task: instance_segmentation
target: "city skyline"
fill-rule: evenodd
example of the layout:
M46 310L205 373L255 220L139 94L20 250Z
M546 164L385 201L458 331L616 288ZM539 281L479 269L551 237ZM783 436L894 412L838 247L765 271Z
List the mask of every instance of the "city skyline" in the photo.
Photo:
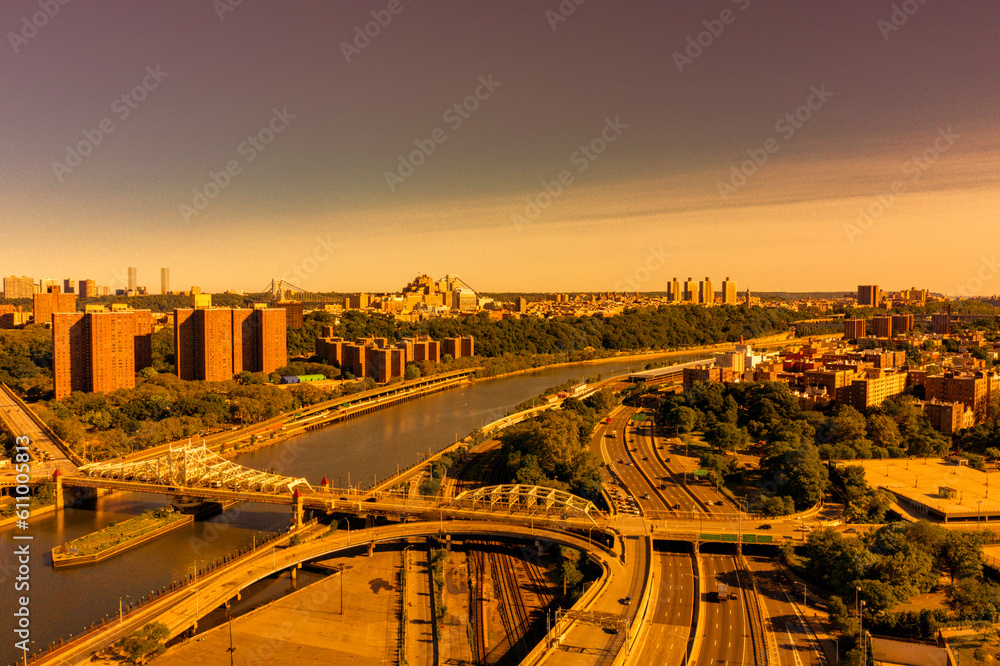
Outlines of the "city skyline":
M958 6L850 1L837 7L737 0L654 7L588 1L564 16L558 3L373 3L347 8L306 1L295 10L269 5L186 2L152 7L112 1L98 7L65 5L41 27L31 28L37 2L7 3L0 11L9 49L0 64L7 89L0 212L0 273L127 284L127 266L139 266L139 283L155 293L158 268L170 266L175 289L254 290L274 276L314 291L392 291L418 273L458 274L482 291L609 291L629 276L649 274L638 289L663 292L672 277L729 275L753 291L825 291L857 284L920 285L951 296L997 294L997 265L991 245L967 241L990 234L1000 199L995 171L997 79L987 64L997 51L989 29L1000 17L997 5L975 1Z

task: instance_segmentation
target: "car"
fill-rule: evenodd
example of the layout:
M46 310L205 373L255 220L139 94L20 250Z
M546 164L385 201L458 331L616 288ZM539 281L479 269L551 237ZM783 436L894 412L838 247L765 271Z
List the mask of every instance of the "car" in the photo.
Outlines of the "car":
M671 462L671 460L668 456L667 458L664 458L664 462L669 463Z
M857 532L856 528L849 528L845 530L845 533L855 533Z
M810 528L803 525L801 525L795 529L797 531L803 532L807 532L811 531Z
M769 524L763 524L758 526L759 531L760 530L769 530L773 527Z
M642 456L642 460L644 461L648 461L648 457L646 456Z
M667 489L667 485L665 483L661 483L659 486L660 489L663 490Z
M731 592L729 598L732 600L734 600L738 598L737 593L735 592Z
M621 601L622 605L626 605L626 606L631 604L632 600L631 596L627 596Z
M720 500L715 501L715 505L719 506L723 506L725 505L724 501Z
M649 500L650 498L650 497L649 493L646 493L642 495L642 499L645 500Z

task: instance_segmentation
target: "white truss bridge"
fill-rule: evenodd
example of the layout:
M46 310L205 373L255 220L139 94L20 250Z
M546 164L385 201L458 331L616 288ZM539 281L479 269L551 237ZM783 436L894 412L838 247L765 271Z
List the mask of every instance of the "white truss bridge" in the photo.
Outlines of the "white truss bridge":
M207 488L268 493L292 492L298 488L313 490L305 479L285 477L238 465L211 451L206 446L194 447L187 445L177 448L172 447L164 455L152 459L136 461L92 463L78 468L82 474L91 477L148 483L175 488L180 492L187 488Z
M492 513L501 512L513 514L549 515L555 513L576 517L583 516L593 521L594 515L603 516L593 503L580 497L564 491L545 487L524 485L498 485L467 490L458 495L453 502L457 506L483 510L484 509Z

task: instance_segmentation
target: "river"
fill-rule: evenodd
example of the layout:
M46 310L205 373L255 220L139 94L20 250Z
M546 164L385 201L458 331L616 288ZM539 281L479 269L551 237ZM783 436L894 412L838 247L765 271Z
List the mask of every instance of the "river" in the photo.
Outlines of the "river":
M57 570L52 569L50 551L55 546L166 503L164 494L119 493L31 519L29 528L16 533L31 536L30 591L15 591L18 564L14 551L14 526L0 528L5 546L0 557L0 614L11 619L17 596L30 595L32 651L37 651L108 616L117 615L120 601L124 605L191 575L195 567L222 557L269 534L288 528L291 512L285 507L246 503L216 517L190 525L100 563ZM368 485L414 463L431 449L436 450L501 417L518 404L568 380L611 375L639 369L650 360L616 360L561 366L472 384L395 405L367 415L338 423L235 458L236 463L259 469L271 468L286 476L303 477L316 486L324 475L332 483ZM245 595L244 605L260 603L289 589L288 579L268 581ZM0 663L13 663L22 657L13 645L15 639L10 633L0 645ZM705 355L687 355L671 358L671 362L682 363Z

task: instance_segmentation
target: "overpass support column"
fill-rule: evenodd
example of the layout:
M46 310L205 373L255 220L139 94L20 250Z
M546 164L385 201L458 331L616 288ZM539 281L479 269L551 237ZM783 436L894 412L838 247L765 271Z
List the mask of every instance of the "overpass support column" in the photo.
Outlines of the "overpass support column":
M303 498L300 496L296 496L293 501L293 527L296 529L303 527Z
M64 498L63 494L64 492L61 474L57 473L55 476L55 506L56 510L62 509L64 505Z

